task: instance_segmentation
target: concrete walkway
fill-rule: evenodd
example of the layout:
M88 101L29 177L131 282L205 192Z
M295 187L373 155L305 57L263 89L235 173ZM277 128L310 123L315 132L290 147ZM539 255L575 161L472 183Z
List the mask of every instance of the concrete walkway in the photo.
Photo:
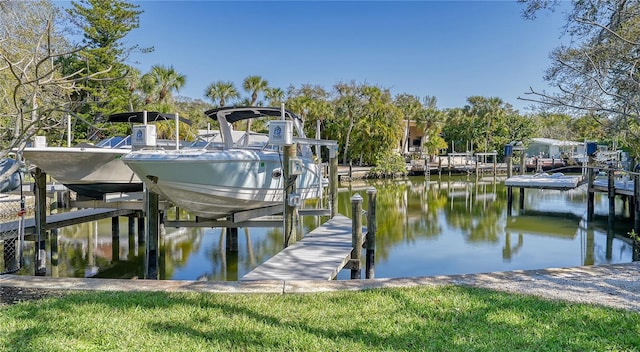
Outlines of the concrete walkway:
M553 269L426 277L365 280L343 280L329 281L297 280L285 281L281 280L234 282L187 281L167 280L139 280L64 278L6 275L0 276L0 287L11 287L74 290L124 291L202 292L211 293L257 293L288 294L398 287L410 287L444 285L456 285L480 287L501 291L539 296L547 299L596 304L640 312L640 262L633 263Z

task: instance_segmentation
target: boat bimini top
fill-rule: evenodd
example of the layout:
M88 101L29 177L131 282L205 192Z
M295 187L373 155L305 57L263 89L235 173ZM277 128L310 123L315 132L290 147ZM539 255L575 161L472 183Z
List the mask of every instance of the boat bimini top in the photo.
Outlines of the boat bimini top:
M157 121L172 121L176 119L176 114L163 113L155 112L148 112L144 111L142 112L130 112L118 113L112 114L108 116L108 122L136 123L152 122ZM188 125L192 125L192 122L186 118L178 117L180 122L182 122Z
M283 111L281 108L271 107L223 107L221 108L216 108L205 111L205 115L214 120L219 121L220 117L223 117L227 122L232 123L242 120L254 118L267 117L282 117ZM294 121L298 121L302 122L302 119L291 111L285 109L284 112L285 118L288 118Z
M254 134L250 131L246 131L243 138L244 143L236 143L239 141L234 141L232 133L233 129L232 124L239 121L269 117L284 119L289 120L293 122L294 130L298 137L305 138L302 119L299 116L288 110L274 107L222 107L205 111L205 115L219 123L221 135L226 148L236 147L240 145L248 146L249 136L254 135L253 139L262 134ZM258 144L265 145L268 141L265 139Z

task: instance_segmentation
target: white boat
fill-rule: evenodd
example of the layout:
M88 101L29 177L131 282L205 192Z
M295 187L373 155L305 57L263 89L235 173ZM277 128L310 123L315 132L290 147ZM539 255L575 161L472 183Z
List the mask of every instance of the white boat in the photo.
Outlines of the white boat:
M119 136L105 139L95 144L84 143L73 147L59 147L37 146L24 148L22 154L25 160L41 169L56 181L63 184L82 197L98 199L102 199L105 193L142 191L143 187L142 181L121 161L122 156L131 151L131 136L123 137ZM144 124L155 121L175 120L176 115L154 112L129 112L110 115L107 121L118 123ZM162 141L160 145L175 146L175 141ZM188 120L180 118L184 122L190 124Z
M198 149L193 148L178 150L144 150L132 151L122 159L140 178L144 179L149 191L159 194L181 208L191 212L197 216L212 219L224 218L236 212L283 204L284 189L283 156L278 146L270 145L267 134L248 132L238 134L233 125L252 119L255 127L255 119L282 118L293 121L294 137L305 138L302 126L302 120L294 114L284 109L263 107L239 107L208 110L205 114L218 122L222 139L222 143L213 143L204 148ZM317 198L321 192L321 174L308 145L298 144L297 156L301 163L301 173L296 180L296 192L301 200Z

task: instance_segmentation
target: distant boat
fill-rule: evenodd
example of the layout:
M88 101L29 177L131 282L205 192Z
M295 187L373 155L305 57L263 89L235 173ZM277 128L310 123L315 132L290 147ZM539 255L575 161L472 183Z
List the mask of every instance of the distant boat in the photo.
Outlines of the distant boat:
M554 158L536 157L531 158L526 158L526 165L527 171L546 171L567 166L566 161L561 158Z
M20 187L21 183L21 169L15 169L18 163L15 159L7 157L0 159L0 193L10 192Z
M191 212L200 217L214 219L223 218L236 212L283 204L284 187L283 156L278 146L271 145L267 134L248 131L238 134L233 128L234 123L271 117L291 120L297 137L305 138L301 119L291 112L280 108L258 107L215 108L204 113L218 122L222 139L222 143L211 143L206 148L198 149L193 148L180 150L145 150L133 151L123 157L123 161L142 179L146 182L148 189L163 196L180 208ZM299 174L296 181L297 193L301 200L317 198L321 192L321 173L308 145L298 144Z
M51 147L43 146L25 147L22 153L26 161L40 168L54 179L81 196L94 199L102 199L105 193L142 191L143 187L142 181L121 161L122 156L131 151L131 136L114 136L103 140L94 145L85 143L72 147ZM128 112L110 115L107 121L117 123L128 123L143 124L156 121L175 120L177 115L154 112ZM175 146L175 140L159 141L159 145L168 146ZM181 121L190 124L189 120L180 118Z

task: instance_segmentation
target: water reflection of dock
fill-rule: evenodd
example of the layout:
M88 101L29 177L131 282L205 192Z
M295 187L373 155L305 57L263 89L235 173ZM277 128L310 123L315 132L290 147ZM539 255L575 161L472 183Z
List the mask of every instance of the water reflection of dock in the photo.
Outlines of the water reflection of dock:
M595 172L599 168L591 167L584 167L583 175L565 175L558 172L549 174L545 173L533 175L522 175L510 176L504 181L507 188L507 211L508 215L512 214L513 193L511 188L515 187L520 189L520 211L524 210L524 197L525 189L546 189L566 191L574 190L587 183L586 191L587 195L587 221L592 221L594 217L595 203L595 192L606 193L609 201L608 218L609 227L613 227L616 215L616 196L622 197L623 208L629 207L629 216L634 222L634 231L640 234L640 205L636 204L640 198L640 174L633 172L608 168L598 173L605 175L596 177ZM622 173L622 177L617 176Z

